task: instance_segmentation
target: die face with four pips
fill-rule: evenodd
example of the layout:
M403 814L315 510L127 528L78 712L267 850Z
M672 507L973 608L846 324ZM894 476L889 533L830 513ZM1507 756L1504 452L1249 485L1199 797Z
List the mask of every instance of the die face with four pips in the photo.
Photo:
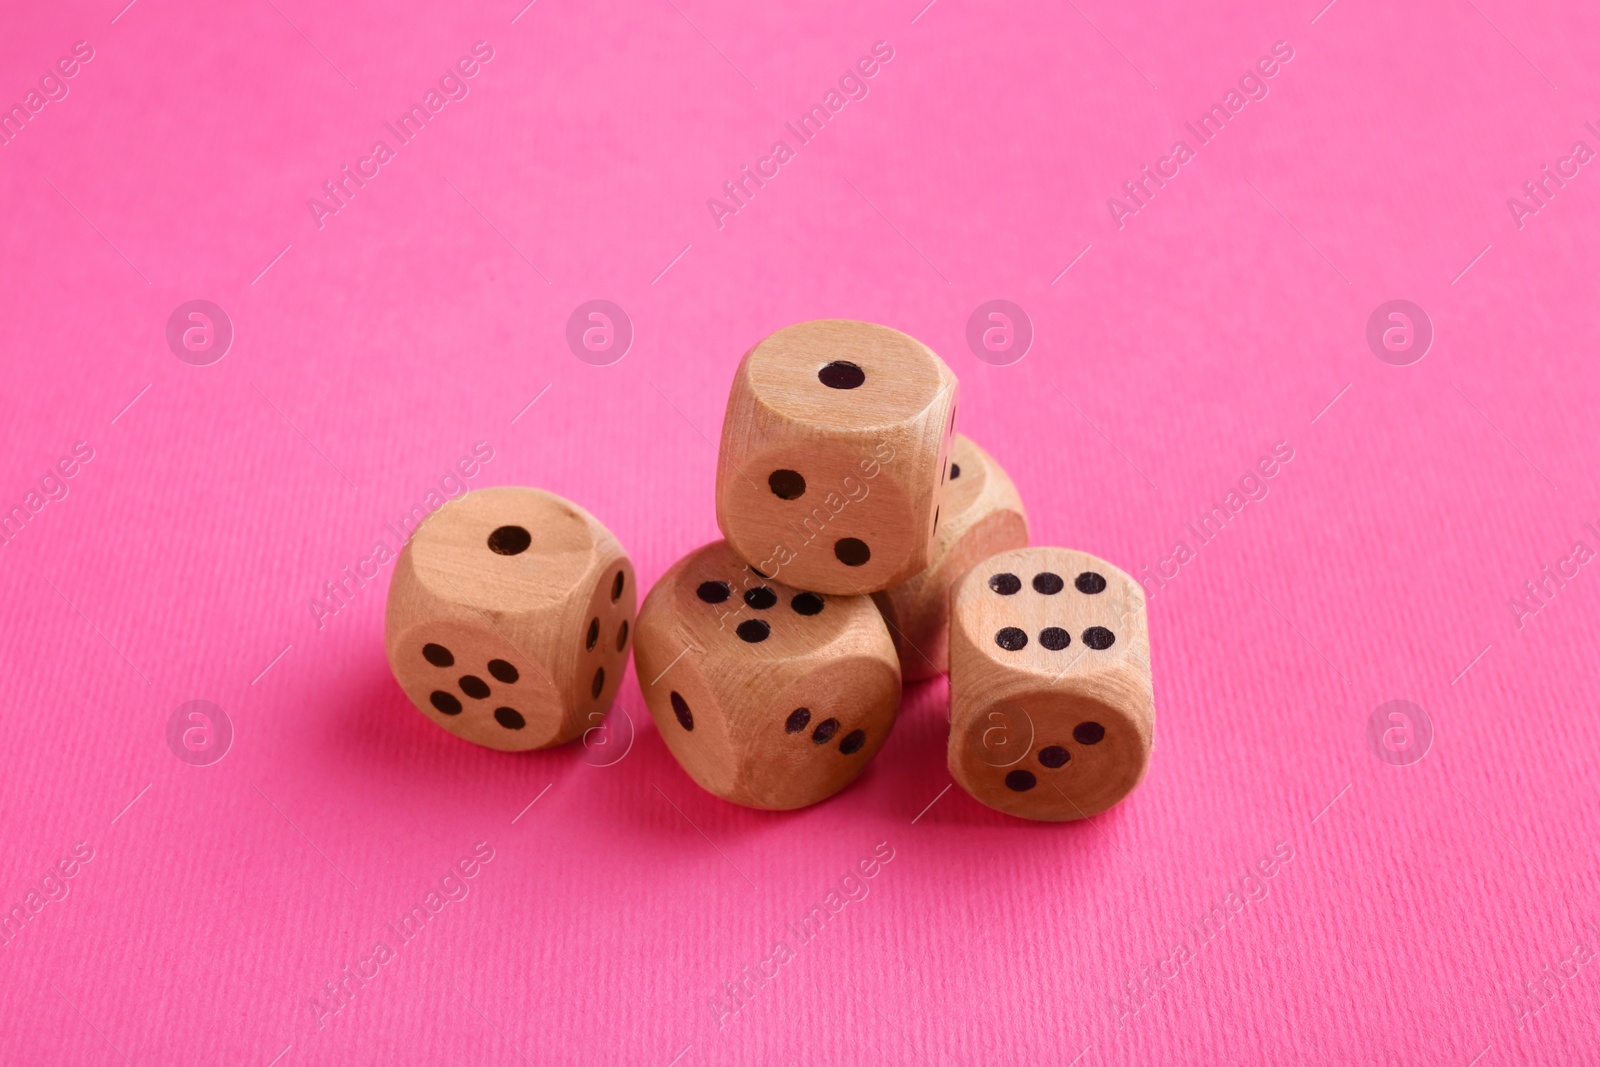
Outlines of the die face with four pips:
M1141 782L1148 767L1153 735L1153 708L1146 611L1141 586L1123 571L1090 554L1065 549L1038 547L1005 552L978 563L953 589L950 634L951 731L947 759L953 778L979 801L1005 813L1042 821L1065 821L1093 816L1119 802Z
M698 784L719 797L754 808L793 809L821 801L851 783L884 744L895 718L901 689L895 648L870 597L821 594L758 574L724 542L714 542L678 561L653 587L640 611L635 656L638 679L657 727L677 761Z
M905 582L873 594L893 637L900 659L903 679L908 682L932 677L947 671L951 588L974 564L997 553L1028 544L1028 525L1021 497L1007 474L992 457L965 436L956 434L945 474L947 489L931 562L926 569Z
M717 477L717 519L724 536L739 555L758 570L819 593L866 594L906 581L928 566L948 482L943 476L953 440L957 386L955 377L938 356L915 339L887 327L845 320L819 320L781 329L750 349L737 370L727 406Z
M476 490L448 503L423 522L401 552L390 587L386 611L386 650L392 672L410 700L433 722L468 741L495 749L516 751L548 747L574 739L602 721L620 685L632 639L637 592L633 565L614 536L582 508L556 495L536 489L510 486Z

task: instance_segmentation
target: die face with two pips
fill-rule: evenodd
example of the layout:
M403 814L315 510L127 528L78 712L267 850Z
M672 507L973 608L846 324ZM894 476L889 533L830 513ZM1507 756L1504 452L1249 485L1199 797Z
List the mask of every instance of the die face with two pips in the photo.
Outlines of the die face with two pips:
M892 641L870 597L819 594L757 573L723 541L696 550L670 568L650 591L640 612L635 657L639 681L656 726L679 764L704 789L724 799L759 809L793 809L821 801L851 783L883 745L894 722L900 694L900 678Z
M947 482L943 477L953 439L957 384L948 367L925 345L888 327L844 320L819 320L781 329L750 349L737 370L727 406L717 477L717 520L726 539L744 560L766 573L819 593L866 594L903 582L924 569L930 560Z
M444 505L419 527L398 558L386 608L386 651L393 674L410 700L434 723L475 744L512 752L568 742L602 721L617 693L632 640L637 592L633 566L615 537L582 508L553 494L532 488L499 487L476 490Z
M999 811L1034 820L1061 821L1085 818L1110 808L1136 788L1147 770L1153 737L1153 706L1145 600L1137 582L1121 570L1087 553L1043 547L1009 551L982 561L958 582L953 592L950 637L950 680L952 721L947 760L953 777L975 798Z
M928 567L904 583L872 594L888 625L900 657L903 679L908 682L932 677L947 671L951 588L973 565L992 555L1028 544L1028 526L1022 500L1011 480L995 460L964 435L956 434L945 475L947 486L940 525L936 533L933 555Z

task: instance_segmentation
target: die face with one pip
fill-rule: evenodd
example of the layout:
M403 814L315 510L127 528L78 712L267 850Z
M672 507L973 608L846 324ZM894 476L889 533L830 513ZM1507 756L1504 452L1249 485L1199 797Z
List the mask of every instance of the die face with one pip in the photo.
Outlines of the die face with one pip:
M900 693L900 677L892 641L870 597L818 594L756 573L723 541L696 550L670 568L650 591L640 612L635 656L638 679L657 727L680 766L704 789L724 799L759 809L792 809L819 802L853 782L883 745L895 720Z
M903 679L908 682L932 677L947 671L951 588L972 566L989 556L1028 544L1028 528L1023 503L1013 483L996 461L964 435L956 434L946 474L947 486L940 526L936 534L933 557L927 568L907 581L873 594L893 637L900 659Z
M561 497L537 489L509 486L479 489L444 505L420 526L399 555L386 609L386 651L395 679L423 714L446 730L478 745L509 751L543 748L571 740L602 721L616 694L626 663L635 613L636 583L632 565L617 539L586 511Z
M930 561L945 488L942 478L953 436L957 386L951 370L928 347L889 327L844 320L820 320L780 329L748 351L736 372L727 407L717 477L717 519L724 536L743 559L763 572L818 593L863 594L892 586L921 572Z
M1009 551L980 562L958 582L953 592L950 637L951 730L947 760L954 779L980 802L1005 813L1042 821L1065 821L1093 816L1117 803L1140 783L1148 766L1153 736L1153 705L1145 602L1140 585L1126 573L1089 553L1041 547Z

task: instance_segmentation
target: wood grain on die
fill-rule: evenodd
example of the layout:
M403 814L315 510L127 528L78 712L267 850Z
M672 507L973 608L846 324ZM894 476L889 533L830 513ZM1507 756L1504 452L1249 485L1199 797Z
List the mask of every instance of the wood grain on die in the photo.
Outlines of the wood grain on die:
M947 761L954 779L976 799L1002 812L1043 821L1066 821L1094 815L1117 803L1138 785L1148 768L1153 736L1153 702L1145 599L1138 583L1121 570L1090 554L1061 548L1016 549L981 561L958 581L952 593L950 652L951 728Z
M582 507L539 489L506 486L476 490L444 505L419 527L397 559L386 608L386 652L396 680L424 715L450 732L482 746L515 752L568 742L602 721L616 695L633 637L637 589L632 564L617 539Z
M820 594L756 574L724 541L699 548L672 566L652 588L640 612L635 656L638 678L656 726L676 759L698 784L719 797L754 808L793 809L821 801L854 781L885 742L896 717L901 681L893 644L878 612L869 597Z
M950 592L957 580L979 561L1005 550L1027 546L1028 528L1023 502L1013 483L996 461L964 435L956 434L946 471L947 489L932 559L926 569L899 585L873 594L895 641L905 682L925 679L946 672L948 663L948 627L950 615Z
M930 560L946 487L941 478L953 439L957 384L947 365L925 345L889 327L845 320L822 320L785 327L747 352L736 372L727 407L717 477L717 520L726 539L748 563L802 587L826 593L865 594L897 584L924 570Z

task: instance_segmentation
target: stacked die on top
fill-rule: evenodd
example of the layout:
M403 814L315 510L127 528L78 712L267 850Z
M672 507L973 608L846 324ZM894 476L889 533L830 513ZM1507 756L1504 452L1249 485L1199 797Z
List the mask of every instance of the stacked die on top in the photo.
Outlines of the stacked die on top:
M1153 715L1143 597L1136 581L1101 559L1064 549L1028 548L1027 517L1015 486L993 458L955 430L958 382L940 357L912 337L880 325L824 319L780 329L745 353L730 391L716 480L716 516L725 540L698 548L667 570L637 612L634 654L644 698L670 751L696 783L720 797L751 807L786 810L816 803L849 785L884 745L896 715L903 682L949 672L952 707L949 772L974 798L1003 812L1047 822L1084 818L1117 803L1141 781L1149 761ZM394 675L423 714L470 741L504 750L546 747L570 740L602 720L614 696L630 636L636 592L631 564L613 535L579 507L539 490L503 488L470 493L427 520L403 551L390 592L387 645Z
M911 578L928 566L949 481L946 475L954 432L958 382L947 366L928 347L889 327L826 319L787 327L764 339L746 354L735 374L724 423L716 485L717 521L732 548L755 566L783 571L791 581L831 594L869 594Z

